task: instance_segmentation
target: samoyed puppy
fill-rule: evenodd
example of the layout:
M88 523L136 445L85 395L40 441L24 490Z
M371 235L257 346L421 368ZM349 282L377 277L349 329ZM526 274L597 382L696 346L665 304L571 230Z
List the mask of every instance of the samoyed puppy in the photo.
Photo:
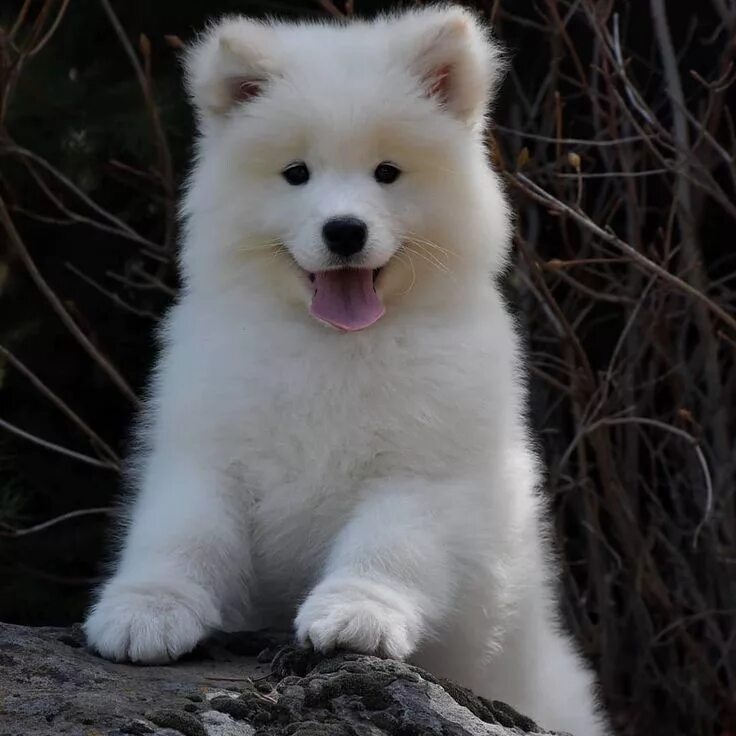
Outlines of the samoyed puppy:
M90 643L106 658L152 664L175 660L215 630L294 626L298 641L324 652L339 647L408 660L488 696L506 701L549 728L596 736L606 731L595 705L592 676L559 626L538 466L525 421L524 361L514 326L494 279L508 262L511 214L485 149L486 113L503 66L498 48L472 14L458 7L433 7L359 23L277 23L230 17L214 25L187 51L187 84L198 116L200 135L183 206L182 293L165 322L162 351L148 401L124 543L111 579L103 586L84 626Z

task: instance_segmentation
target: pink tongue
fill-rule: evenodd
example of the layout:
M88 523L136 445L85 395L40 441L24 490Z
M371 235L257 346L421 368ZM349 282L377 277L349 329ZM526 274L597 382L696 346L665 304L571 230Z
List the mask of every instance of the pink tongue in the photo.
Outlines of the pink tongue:
M314 273L314 295L311 303L310 312L312 316L339 329L347 331L357 331L368 327L373 324L383 315L385 310L373 287L373 271L369 269L341 269Z

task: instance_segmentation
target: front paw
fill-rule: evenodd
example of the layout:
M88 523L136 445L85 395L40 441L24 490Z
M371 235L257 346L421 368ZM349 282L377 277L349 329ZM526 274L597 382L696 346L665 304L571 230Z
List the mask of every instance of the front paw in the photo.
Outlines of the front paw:
M113 580L105 588L99 600L94 606L84 625L88 643L104 657L116 661L129 661L147 664L160 664L172 661L191 650L214 629L220 625L220 616L209 595L203 588L189 581L178 583L124 583Z
M406 595L384 584L359 578L344 578L335 580L325 580L312 591L300 608L295 623L298 641L304 646L311 643L317 651L327 652L337 648L343 648L364 653L384 655L396 659L405 659L415 650L420 634L421 620L416 608Z

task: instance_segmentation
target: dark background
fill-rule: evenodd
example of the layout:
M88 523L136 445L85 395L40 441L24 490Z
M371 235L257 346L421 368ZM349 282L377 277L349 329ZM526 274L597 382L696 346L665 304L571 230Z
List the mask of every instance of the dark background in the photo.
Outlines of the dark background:
M736 506L736 369L736 179L733 105L736 5L732 0L490 0L479 7L511 52L512 66L495 110L489 146L519 213L514 259L505 287L527 335L531 365L531 416L549 468L548 483L563 571L564 617L599 674L603 695L621 734L736 735ZM177 49L211 16L232 11L291 16L370 15L387 4L357 0L355 9L339 0L260 1L5 0L0 9L0 620L28 624L66 624L80 619L102 567L131 419L151 365L156 323L175 293L176 198L191 150L192 121L181 86Z

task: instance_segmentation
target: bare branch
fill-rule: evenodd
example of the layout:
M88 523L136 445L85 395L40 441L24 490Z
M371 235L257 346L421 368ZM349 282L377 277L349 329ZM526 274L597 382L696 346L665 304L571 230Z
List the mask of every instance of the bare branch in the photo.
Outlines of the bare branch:
M9 214L3 198L0 196L0 223L6 231L11 244L26 267L29 274L46 299L68 329L80 344L102 369L126 397L137 407L140 403L135 393L124 378L105 355L97 348L93 344L77 325L59 298L44 279L21 239Z
M22 537L37 533L72 519L89 516L110 515L114 515L117 510L113 507L100 507L96 508L82 509L66 513L29 527L17 529L4 524L6 531L0 531L0 536L11 537Z
M521 188L534 199L567 215L592 232L601 239L615 246L647 271L655 274L675 287L680 291L700 301L714 314L736 331L736 318L730 315L711 299L675 275L658 265L613 234L602 229L587 217L584 213L577 211L553 196L534 183L521 173L507 175L511 180L521 184Z
M61 446L34 435L0 418L0 427L13 434L40 446L60 454L90 465L100 468L118 471L118 467L113 463L96 459Z
M97 433L56 394L50 389L8 349L0 344L0 353L12 366L26 377L36 389L48 399L78 427L91 441L93 445L107 455L110 462L120 469L121 460L108 444L101 439Z

